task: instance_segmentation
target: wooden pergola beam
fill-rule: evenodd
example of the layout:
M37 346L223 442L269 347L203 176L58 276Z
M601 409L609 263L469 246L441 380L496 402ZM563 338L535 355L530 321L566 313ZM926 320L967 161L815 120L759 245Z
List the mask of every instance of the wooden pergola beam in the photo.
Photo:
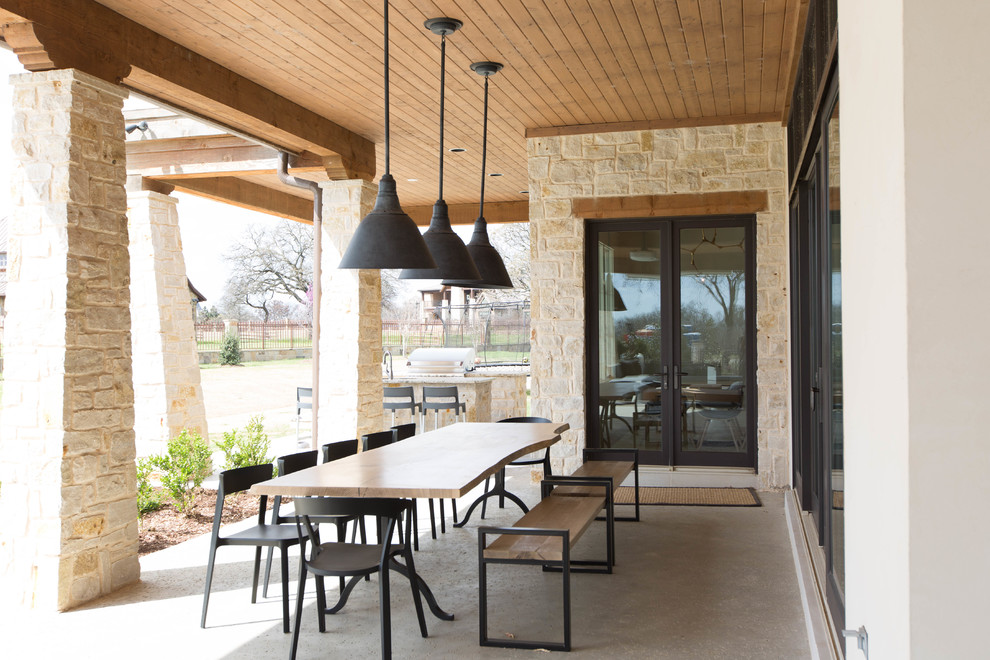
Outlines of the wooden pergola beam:
M126 149L128 171L146 176L167 176L175 178L212 177L220 175L242 175L275 174L278 166L278 154L274 149L257 144L241 137L229 135L207 135L203 136L127 141ZM327 172L324 160L311 154L290 160L290 172L295 174L311 172Z
M375 172L375 147L374 143L159 34L91 0L0 0L0 20L4 20L3 37L29 71L75 68L115 84L122 84L145 95L230 128L235 132L252 135L297 154L307 151L322 157L338 157L342 173L349 178L373 179Z
M187 193L296 221L312 225L313 213L313 204L311 200L268 187L233 177L221 177L210 178L179 178L159 177L151 180L173 186L178 191Z
M529 201L521 201L495 202L485 202L485 218L488 223L529 222ZM448 213L451 223L456 225L473 224L477 218L480 204L470 203L462 204L448 204ZM420 226L429 226L432 215L433 207L432 206L415 206L402 209Z

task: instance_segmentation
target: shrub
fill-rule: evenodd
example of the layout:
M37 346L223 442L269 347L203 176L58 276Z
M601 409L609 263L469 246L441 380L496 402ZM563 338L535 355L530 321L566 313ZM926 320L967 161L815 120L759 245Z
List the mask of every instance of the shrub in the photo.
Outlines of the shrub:
M167 453L148 458L152 465L160 469L162 473L161 482L179 512L187 513L194 500L194 491L212 471L212 456L208 445L198 433L183 429L179 435L168 442Z
M266 456L270 448L270 441L263 428L263 416L259 415L251 418L249 422L244 429L242 434L238 434L237 430L225 431L222 440L217 443L218 448L222 450L225 456L225 462L222 469L226 470L236 468L270 463L274 462L274 457Z
M219 354L219 363L222 365L236 365L241 363L242 355L239 345L239 341L238 337L228 332L223 338Z
M150 476L155 467L151 457L138 459L136 467L137 469L137 500L138 514L139 518L148 513L160 509L163 504L160 493L154 490L150 482Z

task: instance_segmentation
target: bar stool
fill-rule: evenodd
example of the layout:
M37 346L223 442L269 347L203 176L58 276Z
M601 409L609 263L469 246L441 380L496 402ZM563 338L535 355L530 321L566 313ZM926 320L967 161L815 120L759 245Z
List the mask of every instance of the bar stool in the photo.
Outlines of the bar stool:
M460 401L457 386L432 387L424 386L421 407L423 418L423 428L425 429L427 410L434 410L434 431L439 427L439 411L444 410L454 410L455 421L466 421L466 404Z
M396 422L396 410L410 410L411 420L415 423L417 407L422 413L422 408L420 404L415 401L414 391L412 386L404 386L398 387L384 386L383 390L384 408L391 411L392 417L391 425L394 426Z
M457 386L424 386L421 407L423 419L421 428L426 429L426 418L427 410L434 410L434 431L439 427L439 414L441 410L454 410L455 421L466 421L466 404L460 401ZM440 498L440 521L441 533L445 533L445 521L444 500ZM454 524L458 522L456 500L451 500Z

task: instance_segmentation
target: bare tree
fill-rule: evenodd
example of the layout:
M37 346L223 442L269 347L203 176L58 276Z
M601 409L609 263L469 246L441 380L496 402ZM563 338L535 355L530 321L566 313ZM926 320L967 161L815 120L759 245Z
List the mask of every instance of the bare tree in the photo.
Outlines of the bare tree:
M514 289L496 290L488 289L481 292L484 301L509 301L528 300L530 296L530 227L528 222L520 222L494 225L489 225L490 240L502 257L514 285Z
M224 297L227 308L241 305L257 310L266 321L270 318L274 310L271 304L280 296L285 296L304 306L308 301L307 294L312 282L312 264L313 232L312 227L288 220L284 220L275 225L267 226L250 225L243 236L228 249L223 258L231 265L231 274L228 280Z

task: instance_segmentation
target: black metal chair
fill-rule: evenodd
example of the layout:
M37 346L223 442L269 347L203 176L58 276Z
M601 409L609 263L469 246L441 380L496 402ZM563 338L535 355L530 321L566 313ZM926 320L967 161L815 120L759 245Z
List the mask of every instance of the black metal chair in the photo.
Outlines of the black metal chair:
M296 413L296 440L299 441L301 414L304 409L312 410L312 387L297 387Z
M229 545L255 546L255 554L251 602L255 604L259 579L261 553L262 547L278 547L280 552L283 610L283 632L289 633L288 557L287 552L290 546L299 543L298 535L292 525L265 524L267 496L260 496L258 521L256 525L227 536L220 536L220 531L223 506L226 496L246 490L255 484L272 478L274 468L270 463L224 471L220 473L215 514L212 528L201 621L201 628L205 626L216 552L219 547Z
M421 404L415 401L414 388L411 386L401 386L397 387L383 386L383 396L384 408L391 411L392 416L391 425L395 425L397 410L410 410L411 420L415 423L418 408L422 412Z
M394 435L392 429L385 431L366 434L361 437L362 451L367 451L379 448L391 444L393 441Z
M397 442L414 436L416 433L416 424L414 423L401 424L403 425L392 426L391 428L393 435L393 442Z
M393 442L397 442L412 437L416 434L416 423L408 423L391 427L393 435ZM414 550L419 551L418 532L418 507L416 506L417 500L413 498L413 527L415 534L413 540ZM435 540L436 534L433 500L429 499L429 506L431 517L431 525L432 535Z
M278 474L284 476L317 465L318 453L315 449L281 457L277 459ZM337 531L337 541L346 540L346 525L354 519L349 517L325 517L318 520L318 524L335 524ZM293 523L295 515L281 515L282 496L274 496L272 514L272 524ZM264 584L262 592L264 597L268 597L268 588L274 548L269 546L266 559Z
M309 572L315 574L319 631L326 632L326 614L334 614L343 607L350 593L362 579L375 573L379 574L382 658L391 658L391 623L389 569L396 558L402 557L405 562L402 572L408 574L421 633L424 639L428 634L411 548L406 544L393 542L396 528L401 525L405 514L405 538L411 533L411 503L407 500L363 498L299 498L294 501L296 512L296 528L300 544L310 543L309 557L300 556L300 568L290 660L295 660L301 623L306 577ZM321 543L317 526L312 523L313 519L325 516L374 516L381 521L378 544ZM328 609L323 581L325 577L351 577L336 604Z
M538 465L542 464L544 472L544 479L552 476L552 470L550 460L550 448L547 447L542 457L538 458L528 458L518 459L509 463L508 466L517 466ZM550 419L539 417L514 417L501 420L497 423L551 423ZM482 512L481 516L483 520L486 514L487 500L482 503ZM499 494L499 508L504 508L504 495ZM504 466L501 471L501 478L504 484L505 472ZM486 493L489 489L489 479L486 478Z
M321 448L322 452L322 462L325 463L352 455L358 454L359 441L356 439L323 444Z
M323 444L321 448L322 452L322 462L326 463L353 455L357 454L360 443L359 439L353 439ZM355 539L359 529L362 543L366 542L366 526L363 518L359 518L357 527L352 533L352 543Z

